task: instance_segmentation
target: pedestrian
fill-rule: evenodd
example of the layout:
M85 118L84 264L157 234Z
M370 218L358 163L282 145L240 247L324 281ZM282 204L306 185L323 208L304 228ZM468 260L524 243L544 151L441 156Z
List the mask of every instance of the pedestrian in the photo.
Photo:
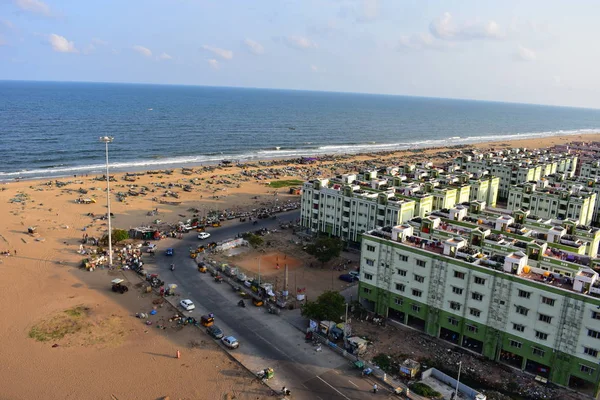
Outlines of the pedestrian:
M377 384L374 384L373 387L373 393L377 393L378 388Z
M17 251L15 248L14 253L15 257L17 255Z

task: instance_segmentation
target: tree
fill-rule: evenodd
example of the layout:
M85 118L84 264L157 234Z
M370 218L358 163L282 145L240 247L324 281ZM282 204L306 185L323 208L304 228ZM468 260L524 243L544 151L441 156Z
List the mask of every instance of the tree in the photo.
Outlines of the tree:
M337 322L341 321L342 317L345 312L345 299L340 293L333 291L326 291L319 296L315 302L308 301L303 305L301 311L302 315L308 318L319 321L323 321L325 320Z
M329 261L339 256L343 248L343 244L341 240L337 238L333 237L320 237L313 243L307 246L306 251L320 261L323 265Z
M263 238L259 235L254 234L250 233L243 236L244 239L247 240L250 245L255 248L261 246L264 242Z
M112 231L111 240L113 245L114 245L129 238L129 234L128 231L120 229L113 229ZM102 238L100 242L105 245L108 245L108 236L106 233Z

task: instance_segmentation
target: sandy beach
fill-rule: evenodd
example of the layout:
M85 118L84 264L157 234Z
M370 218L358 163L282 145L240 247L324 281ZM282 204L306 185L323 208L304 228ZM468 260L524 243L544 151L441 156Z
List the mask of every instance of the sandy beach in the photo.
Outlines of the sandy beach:
M3 324L0 328L4 359L0 367L0 376L6 377L0 399L112 399L153 399L168 396L172 399L260 399L267 396L266 389L254 381L249 373L235 363L214 343L202 340L191 330L163 330L145 326L134 313L153 308L151 298L134 289L122 297L107 290L112 274L107 270L86 271L79 268L83 257L77 252L83 234L99 238L107 231L106 221L92 217L106 213L106 182L97 176L75 176L56 180L8 182L0 184L0 250L11 254L0 256L0 262L4 283L0 296ZM450 160L457 149L431 149L330 158L311 164L285 164L280 159L237 167L205 166L149 174L143 171L124 179L125 173L111 173L117 181L111 183L111 207L114 214L113 228L127 229L153 223L157 220L173 223L217 210L244 211L299 201L299 196L290 194L287 187L273 188L267 184L277 180L304 180L320 176L325 177L370 166L397 165L429 159L438 164ZM32 329L66 315L77 308L80 326L62 338L40 341L30 337ZM477 144L468 147L481 149L514 147L541 148L576 141L600 141L600 134ZM170 311L159 306L158 314L168 320ZM90 204L77 203L79 198L95 200ZM36 235L27 234L28 226L36 228ZM177 350L182 350L182 359L174 358Z

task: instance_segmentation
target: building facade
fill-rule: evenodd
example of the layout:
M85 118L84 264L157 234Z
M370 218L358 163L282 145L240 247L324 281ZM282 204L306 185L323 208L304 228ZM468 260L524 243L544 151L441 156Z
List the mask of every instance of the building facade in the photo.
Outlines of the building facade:
M572 219L577 220L580 225L590 225L593 220L594 211L596 207L596 194L575 189L570 189L549 187L546 180L537 183L529 182L522 184L511 186L509 193L507 207L510 210L530 210L532 214L544 218L561 219L559 220Z
M362 303L380 314L487 357L544 377L558 384L597 393L600 376L600 288L598 272L598 260L578 259L579 263L565 261L562 252L549 243L475 224L430 216L426 218L417 218L398 226L370 231L362 235L359 296Z

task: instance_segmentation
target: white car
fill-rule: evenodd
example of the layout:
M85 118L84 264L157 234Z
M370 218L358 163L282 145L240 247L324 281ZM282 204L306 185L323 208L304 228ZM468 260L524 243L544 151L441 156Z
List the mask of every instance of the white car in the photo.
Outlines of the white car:
M209 238L211 236L210 233L204 232L200 232L198 235L198 239L203 240Z
M191 300L187 299L183 299L185 300L181 300L180 303L181 307L185 309L186 311L190 311L195 309L195 305L194 304Z
M238 348L239 347L239 343L235 337L231 336L226 336L228 337L223 337L221 340L224 345L229 348L234 349Z

